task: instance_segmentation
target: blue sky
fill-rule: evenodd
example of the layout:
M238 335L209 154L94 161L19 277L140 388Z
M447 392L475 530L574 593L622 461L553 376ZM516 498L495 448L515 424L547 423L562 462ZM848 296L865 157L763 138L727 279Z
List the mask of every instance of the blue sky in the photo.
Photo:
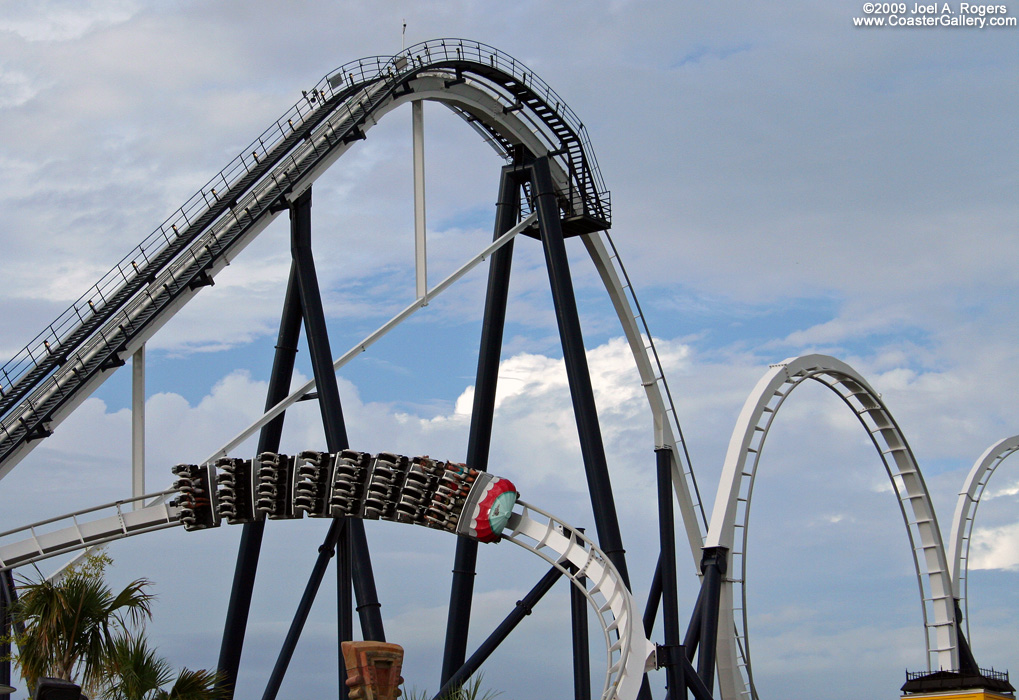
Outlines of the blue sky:
M945 535L966 471L989 443L1016 433L1018 237L1016 108L1019 82L1014 29L853 29L856 4L793 2L778 7L739 1L721 7L659 1L304 3L90 0L0 5L0 271L0 357L11 356L323 76L347 60L399 51L404 19L409 43L449 35L485 41L524 62L566 99L588 129L613 201L613 235L659 344L706 504L711 505L730 432L746 396L770 363L810 352L831 354L853 365L881 392L919 458ZM763 697L895 695L907 668L924 665L920 612L906 538L880 463L864 433L834 396L803 387L775 426L755 489L748 574L755 674ZM286 223L281 218L149 343L148 481L162 488L176 462L201 459L259 415L290 257ZM391 113L314 186L314 242L335 357L410 302L413 290L410 113ZM463 459L485 281L483 265L339 374L349 433L356 447ZM491 471L514 479L524 498L584 527L592 524L541 253L533 241L520 241L515 258ZM643 598L654 562L653 461L650 417L613 311L581 245L569 250L636 595ZM129 375L122 370L7 477L0 492L2 530L129 494ZM239 529L206 534L164 533L115 545L117 577L155 579L160 599L150 636L176 665L214 665ZM436 282L490 237L500 161L457 117L432 103L426 106L430 278ZM389 638L408 647L408 684L435 690L453 544L429 532L369 523ZM1014 632L1019 611L1019 477L1006 461L978 515L986 542L970 580L972 645L982 666L1019 668ZM326 527L304 520L270 526L240 683L244 693L260 693ZM486 682L512 698L568 695L567 593L557 588L486 670ZM474 641L480 640L543 571L505 545L483 548ZM334 692L333 601L325 587L280 698ZM314 405L307 402L288 414L285 444L290 451L323 446ZM681 559L681 606L692 608L697 589L691 562ZM303 347L298 371L311 376Z

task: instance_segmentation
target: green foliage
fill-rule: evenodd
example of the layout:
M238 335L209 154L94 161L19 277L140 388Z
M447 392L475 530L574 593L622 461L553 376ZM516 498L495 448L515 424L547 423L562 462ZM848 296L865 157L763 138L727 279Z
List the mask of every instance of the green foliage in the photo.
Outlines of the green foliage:
M30 689L34 688L41 677L54 677L79 683L87 695L108 700L215 700L225 695L224 690L216 688L220 675L204 670L193 671L185 669L175 676L170 665L150 648L143 630L144 623L151 618L151 603L154 596L145 590L151 583L145 579L137 579L115 595L105 581L105 572L114 562L104 550L93 550L78 564L67 569L58 580L48 581L40 575L38 582L25 579L20 582L18 602L11 612L25 627L25 633L15 638L18 646L16 661Z
M225 690L216 686L220 678L219 674L203 670L192 671L185 668L175 678L170 665L150 648L144 635L139 635L133 638L125 635L115 639L107 685L102 693L105 700L212 700L226 696ZM164 687L172 681L173 685L168 690Z
M42 577L37 581L22 579L17 603L12 610L14 618L25 625L25 634L16 639L18 646L17 663L30 688L35 686L39 678L49 676L79 682L86 693L92 695L102 687L115 635L139 625L151 616L151 603L153 596L144 590L150 583L144 579L135 580L115 595L103 580L105 571L112 561L106 552L92 552L79 565L70 567L59 580L49 581Z
M481 687L483 677L483 673L478 673L466 683L442 696L439 700L493 700L502 695L501 691L487 690L483 691ZM427 690L419 691L413 689L408 693L405 688L402 697L406 700L431 700L432 696Z

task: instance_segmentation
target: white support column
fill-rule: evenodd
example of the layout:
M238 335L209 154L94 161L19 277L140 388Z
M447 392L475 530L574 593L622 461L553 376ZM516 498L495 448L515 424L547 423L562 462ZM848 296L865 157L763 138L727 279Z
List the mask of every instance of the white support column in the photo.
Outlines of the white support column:
M143 344L134 354L132 360L132 497L137 497L145 495L145 347ZM136 501L132 506L136 509L144 505L141 501Z
M426 229L424 151L423 100L414 100L412 105L413 160L414 192L415 250L416 274L416 294L418 299L425 299L427 295Z

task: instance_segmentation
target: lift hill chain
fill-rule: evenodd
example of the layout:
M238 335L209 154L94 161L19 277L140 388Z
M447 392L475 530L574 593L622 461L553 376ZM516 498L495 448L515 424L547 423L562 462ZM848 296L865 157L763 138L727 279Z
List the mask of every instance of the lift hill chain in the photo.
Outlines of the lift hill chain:
M310 517L355 517L417 524L466 536L484 542L495 542L506 525L518 495L511 481L460 464L434 460L426 456L412 458L388 453L370 454L347 449L337 454L305 450L295 457L266 451L253 460L224 457L212 465L179 464L171 470L178 477L174 487L179 493L176 503L186 531L217 527L223 520L232 525L264 519L296 519L307 513Z

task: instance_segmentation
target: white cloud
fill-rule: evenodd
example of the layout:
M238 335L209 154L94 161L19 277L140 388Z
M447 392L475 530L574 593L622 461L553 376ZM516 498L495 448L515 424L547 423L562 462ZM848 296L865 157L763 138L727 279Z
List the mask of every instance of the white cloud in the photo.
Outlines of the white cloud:
M0 110L10 107L21 106L33 98L39 92L39 88L33 82L30 76L18 70L5 69L0 65Z
M6 4L0 15L0 31L10 31L29 42L57 42L77 39L98 28L126 22L139 10L139 4L133 0L39 0L39 2Z
M986 489L980 496L981 502L1008 496L1013 496L1019 494L1019 479L1010 483Z
M1019 522L1004 526L989 528L976 527L971 534L969 561L970 570L993 569L1019 570Z
M779 16L768 8L684 9L662 2L557 3L544 8L548 22L533 24L533 4L517 4L496 16L477 3L296 6L286 13L264 2L169 5L94 1L7 4L0 12L0 104L10 137L0 147L1 348L18 348L223 165L324 73L345 60L399 49L399 32L377 18L407 16L409 42L453 32L483 39L524 61L558 91L585 121L613 197L615 237L654 330L666 338L665 363L705 500L710 505L734 417L766 364L809 349L830 352L852 363L884 396L920 460L945 522L968 466L988 443L1015 432L1016 342L1016 256L1016 201L1009 181L1017 140L1001 130L1003 115L1015 113L1015 53L1011 33L861 34L850 29L848 10L798 1ZM896 509L880 465L856 420L833 396L802 388L785 408L772 434L755 491L754 562L775 561L791 537L830 567L831 532L862 532L891 551L870 572L909 566ZM411 285L409 121L395 112L315 185L316 254L328 312L334 324L353 334L401 309ZM519 480L526 499L547 499L580 524L591 521L539 247L518 245L492 466ZM627 545L640 589L649 568L650 425L631 365L584 266L574 266L586 331L598 338L589 356ZM126 414L89 400L0 489L5 518L29 520L126 491ZM200 361L274 333L287 266L286 222L265 233L153 341L152 347ZM489 238L499 162L463 123L431 103L426 109L432 280L456 264L464 248ZM202 456L259 412L265 385L237 372L211 385L152 396L151 479L163 482L163 468L182 451ZM372 450L426 451L456 458L464 452L471 394L466 378L428 411L370 400L371 386L341 385L352 441ZM845 697L894 689L916 639L900 639L892 623L868 631L899 649L866 657L868 679L844 678ZM843 631L796 626L795 636L774 639L828 674L831 658L854 658L868 642ZM483 269L420 314L422 334L480 318ZM988 495L984 564L1009 566L1009 500ZM285 432L288 450L323 442L314 404L309 401L291 411ZM218 565L237 535L226 531L167 545ZM274 554L292 568L283 540L321 537L314 523L282 523ZM200 628L209 617L171 583L168 609ZM381 349L376 359L415 375L441 371L441 359L389 357ZM772 675L776 695L796 695L778 673L789 662L762 654L756 673ZM992 582L977 597L1000 602L994 620L1015 619L1007 591ZM280 632L280 601L264 595L259 631ZM180 632L174 650L207 665ZM876 593L843 599L856 616ZM850 540L836 547L847 561L865 552ZM759 310L783 311L792 298L796 318L782 321ZM856 521L809 528L846 512ZM411 604L431 621L436 601ZM275 660L248 643L260 668ZM205 581L210 608L225 595ZM777 526L787 518L800 528L785 538ZM218 629L201 637L214 658ZM326 645L329 626L322 622L314 641ZM294 586L261 583L283 596ZM662 301L689 298L679 312ZM886 506L893 520L870 517Z

